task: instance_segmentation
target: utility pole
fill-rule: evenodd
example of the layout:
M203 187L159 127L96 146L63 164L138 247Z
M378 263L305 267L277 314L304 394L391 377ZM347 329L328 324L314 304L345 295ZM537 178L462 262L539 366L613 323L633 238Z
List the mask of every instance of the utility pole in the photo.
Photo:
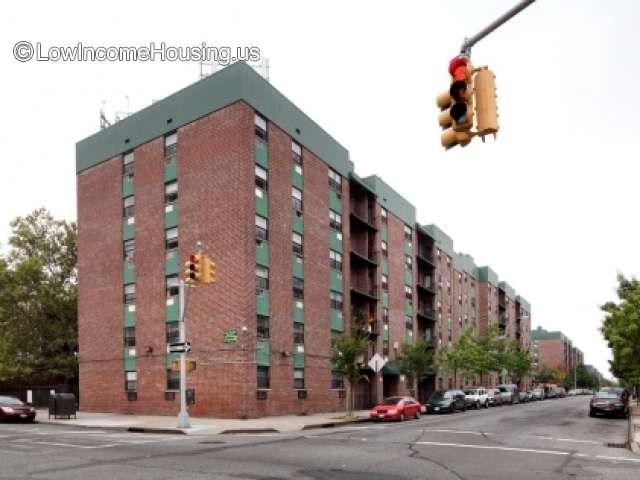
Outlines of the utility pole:
M461 47L460 53L470 59L471 53L471 48L478 42L494 31L534 2L536 0L523 0L502 15L476 34L470 38L465 38L465 39Z
M178 418L178 428L190 428L190 420L187 408L186 399L186 353L184 350L180 355L180 410ZM186 286L184 279L180 279L179 290L179 341L184 344L186 340L185 307L185 300L186 296L185 292Z

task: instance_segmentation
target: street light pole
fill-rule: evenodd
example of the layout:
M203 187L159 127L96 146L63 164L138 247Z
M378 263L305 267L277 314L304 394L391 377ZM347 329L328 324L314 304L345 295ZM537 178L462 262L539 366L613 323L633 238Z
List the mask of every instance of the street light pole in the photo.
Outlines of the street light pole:
M186 399L186 353L184 350L180 355L180 410L178 418L178 428L190 428L190 420L187 408ZM179 286L179 331L180 343L186 343L185 307L185 292L186 286L185 281L181 278Z

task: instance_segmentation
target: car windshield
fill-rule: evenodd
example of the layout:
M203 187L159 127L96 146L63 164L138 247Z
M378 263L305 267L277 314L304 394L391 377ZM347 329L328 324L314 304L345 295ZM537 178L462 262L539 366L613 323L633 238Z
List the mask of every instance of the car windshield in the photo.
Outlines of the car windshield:
M467 395L475 395L477 392L477 390L473 389L468 389L470 390L466 390L463 392Z
M441 391L437 391L431 396L431 400L437 401L445 399L450 399L451 397L451 393L449 392Z
M384 405L395 405L402 400L402 397L390 397L385 399L384 399L381 404Z
M9 406L19 406L24 404L19 400L19 399L11 397L0 396L0 405Z
M614 392L605 391L603 392L598 392L597 394L597 398L602 399L617 399L618 397L618 395Z

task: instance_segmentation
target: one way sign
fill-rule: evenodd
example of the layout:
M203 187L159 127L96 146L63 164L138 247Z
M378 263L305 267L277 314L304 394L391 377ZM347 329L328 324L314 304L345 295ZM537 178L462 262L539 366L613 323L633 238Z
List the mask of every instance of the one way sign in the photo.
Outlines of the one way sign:
M191 350L191 346L189 342L177 342L175 343L170 343L169 346L169 352L172 353L189 353Z

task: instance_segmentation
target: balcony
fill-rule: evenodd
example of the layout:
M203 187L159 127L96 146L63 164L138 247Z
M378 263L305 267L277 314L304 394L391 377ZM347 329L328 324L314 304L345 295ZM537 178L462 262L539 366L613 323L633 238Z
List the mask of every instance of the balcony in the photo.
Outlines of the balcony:
M416 313L419 318L425 320L429 321L433 321L434 319L434 312L432 308L430 307L423 306L419 306Z
M420 289L432 294L435 294L435 288L433 280L431 277L422 275L418 275L417 286Z
M369 254L363 252L363 253L357 251L352 249L350 253L351 257L354 262L358 262L362 264L366 264L370 266L376 267L377 265L373 252L369 252Z
M352 230L356 228L362 228L367 229L375 233L377 230L374 223L374 219L368 215L367 217L359 215L354 209L350 213L350 217Z
M432 268L436 268L436 264L432 254L429 252L423 249L419 249L417 253L417 259L424 264Z
M378 300L377 293L377 287L374 286L368 287L365 285L353 285L351 288L352 297L358 297L365 300L369 300L376 301Z
M370 338L374 338L380 335L379 323L377 319L373 319L368 322L357 324L356 331Z

